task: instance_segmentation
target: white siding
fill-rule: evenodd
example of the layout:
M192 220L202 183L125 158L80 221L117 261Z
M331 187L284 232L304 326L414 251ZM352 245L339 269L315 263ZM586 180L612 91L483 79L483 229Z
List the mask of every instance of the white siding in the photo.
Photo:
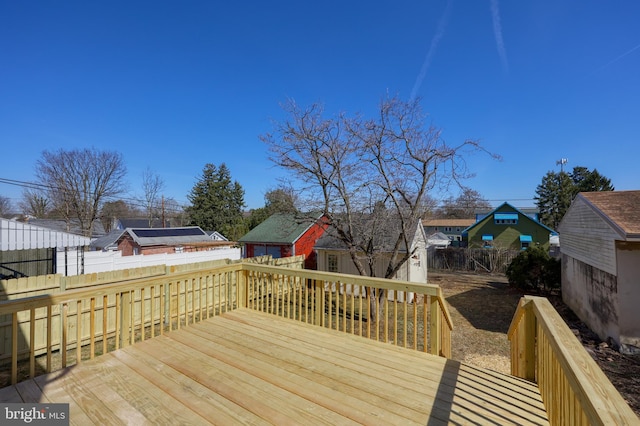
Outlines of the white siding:
M417 248L414 258L410 259L399 269L394 278L398 280L422 283L427 283L427 262L426 264L427 253L426 249L427 243L426 235L422 226L417 226L415 235L412 240L412 248ZM338 260L338 272L347 274L358 275L359 274L348 252L337 250L318 249L317 252L317 267L319 271L329 271L329 264L328 259L329 255L335 255ZM375 276L384 278L389 261L389 253L379 253L378 257L375 262ZM363 266L367 269L366 259L363 259Z
M574 202L560 224L559 230L561 242L560 251L568 256L616 276L615 240L620 238L613 228L578 196Z

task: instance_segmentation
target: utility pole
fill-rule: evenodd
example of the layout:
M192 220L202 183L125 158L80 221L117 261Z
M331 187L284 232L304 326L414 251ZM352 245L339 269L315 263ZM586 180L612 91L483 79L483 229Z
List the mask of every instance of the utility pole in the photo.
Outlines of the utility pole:
M162 195L161 202L161 212L162 228L165 228L165 208L164 199L164 195Z
M556 161L556 165L560 165L561 169L561 174L564 170L564 165L568 163L568 159L566 158L561 158L561 159Z

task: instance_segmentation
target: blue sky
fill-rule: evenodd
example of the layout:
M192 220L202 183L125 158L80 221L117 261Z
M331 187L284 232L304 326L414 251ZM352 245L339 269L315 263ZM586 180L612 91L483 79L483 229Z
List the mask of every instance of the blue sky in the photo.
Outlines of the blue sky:
M0 178L32 182L34 167L43 150L94 147L122 152L127 165L131 196L141 193L142 172L148 167L165 180L165 196L184 202L206 163L225 163L246 191L245 200L250 209L264 205L263 194L284 174L273 167L258 136L272 130L271 120L282 118L280 103L290 96L300 104L322 101L329 112L371 113L387 93L407 99L418 95L433 124L442 128L445 140L454 145L467 138L478 139L489 150L504 157L500 162L481 155L466 158L476 177L466 183L495 205L507 200L519 207L533 206L536 187L549 170L560 170L555 161L567 157L567 167L583 166L608 176L617 190L639 189L640 125L640 1L500 1L496 0L450 1L240 1L27 2L0 0L0 140L3 156ZM0 194L17 203L23 189L0 182Z

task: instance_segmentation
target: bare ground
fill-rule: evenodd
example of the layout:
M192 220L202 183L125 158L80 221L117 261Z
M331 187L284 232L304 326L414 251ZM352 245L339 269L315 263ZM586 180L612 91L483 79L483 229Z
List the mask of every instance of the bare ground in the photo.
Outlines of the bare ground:
M524 293L517 289L510 287L504 275L486 275L455 273L434 273L429 273L429 282L438 285L442 288L450 309L454 326L452 356L456 360L506 373L510 373L510 349L507 332L520 298ZM580 340L587 351L593 358L637 415L640 416L640 356L630 356L621 354L605 342L601 341L562 301L561 297L554 295L548 297L568 325Z

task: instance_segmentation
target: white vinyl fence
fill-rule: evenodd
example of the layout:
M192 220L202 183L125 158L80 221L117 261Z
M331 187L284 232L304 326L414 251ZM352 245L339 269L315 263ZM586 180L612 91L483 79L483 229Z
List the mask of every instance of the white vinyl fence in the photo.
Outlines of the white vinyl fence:
M75 250L61 251L57 252L57 273L66 276L86 274L159 265L176 265L226 259L237 260L241 259L241 248L221 248L212 250L193 252L165 254L122 256L120 251L109 252L95 251L90 251L82 253Z

